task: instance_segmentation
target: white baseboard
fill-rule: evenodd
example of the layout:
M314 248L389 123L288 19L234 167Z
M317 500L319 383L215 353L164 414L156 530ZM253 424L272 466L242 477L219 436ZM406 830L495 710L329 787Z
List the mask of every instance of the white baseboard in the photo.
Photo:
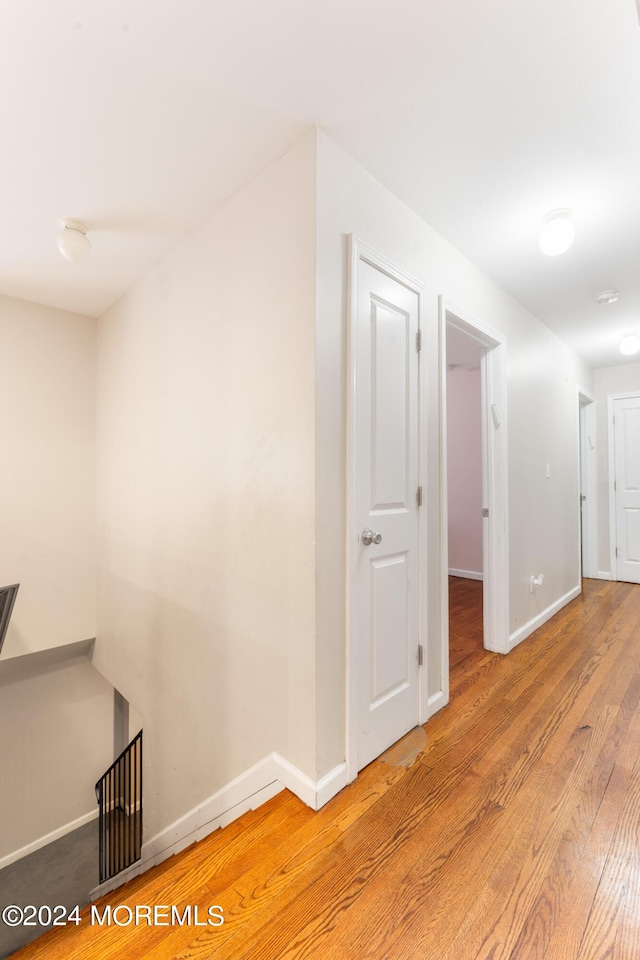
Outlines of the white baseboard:
M315 810L320 809L347 784L347 770L346 763L342 763L316 782L313 781L279 755L274 753L272 757L276 767L277 777L281 784L295 794L308 806Z
M482 581L484 578L482 572L478 572L458 569L449 568L448 574L452 576L468 579Z
M511 650L529 636L542 625L567 604L581 593L581 586L578 585L564 595L509 636L509 650Z
M603 580L611 581L613 578L609 571L598 571L596 578Z
M143 844L141 860L109 881L91 890L90 899L95 900L220 828L227 825L251 809L255 809L286 788L295 794L308 806L316 811L348 784L346 762L340 765L316 782L276 753L272 753L218 791L202 803Z
M0 859L0 870L59 839L64 836L80 828L98 817L98 810L97 808L65 825L7 855Z
M343 762L319 780L317 784L316 793L316 805L314 809L318 810L322 807L341 791L348 783L347 766L346 762Z

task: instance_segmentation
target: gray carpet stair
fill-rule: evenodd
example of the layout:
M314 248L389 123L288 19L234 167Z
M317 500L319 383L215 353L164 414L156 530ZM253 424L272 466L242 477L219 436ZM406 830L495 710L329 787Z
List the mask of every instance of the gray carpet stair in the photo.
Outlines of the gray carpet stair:
M69 910L75 905L84 906L89 902L89 893L98 883L98 832L97 821L93 821L0 871L0 913L8 904L23 907L31 904L37 907L45 905L52 907L61 904ZM0 922L0 960L5 960L21 947L42 935L48 927L36 926L11 928Z

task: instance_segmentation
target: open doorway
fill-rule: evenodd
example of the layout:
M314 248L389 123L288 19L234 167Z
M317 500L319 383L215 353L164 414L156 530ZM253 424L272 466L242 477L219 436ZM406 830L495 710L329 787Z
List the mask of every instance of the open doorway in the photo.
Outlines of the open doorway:
M609 499L610 559L612 579L629 583L640 583L640 481L640 393L626 393L615 395L609 395L607 399L609 450Z
M449 669L452 677L483 650L484 627L483 622L483 504L482 379L481 361L486 349L475 339L452 324L446 324L447 483L449 620Z
M468 574L458 579L475 580L475 589L481 599L481 609L477 608L474 617L484 648L506 654L509 650L508 605L507 455L506 434L507 403L506 398L506 345L503 335L441 296L440 300L441 446L441 506L442 662L447 694L450 656L449 643L449 570ZM457 567L450 563L450 550L459 546L450 532L447 377L455 374L457 370L465 370L469 378L462 390L470 395L465 402L477 404L480 436L471 427L476 443L480 439L480 494L475 493L466 505L470 513L480 511L480 533L474 525L475 552L466 565ZM478 545L481 540L481 566L478 570ZM478 580L467 575L477 573ZM473 387L474 378L479 387Z

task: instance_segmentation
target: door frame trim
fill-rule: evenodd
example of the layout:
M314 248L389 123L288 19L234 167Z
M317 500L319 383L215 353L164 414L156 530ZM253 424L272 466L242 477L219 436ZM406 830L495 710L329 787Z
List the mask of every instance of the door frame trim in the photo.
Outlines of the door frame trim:
M595 482L596 456L595 438L596 434L595 397L588 391L578 385L578 395L579 477L583 482L586 499L582 507L582 511L578 510L579 541L578 572L578 583L581 575L587 578L597 578L597 517L595 508L597 495ZM593 445L589 444L589 439Z
M485 648L505 655L512 648L509 631L508 501L506 337L459 305L441 295L439 299L439 329L440 347L439 370L440 422L440 485L441 635L442 693L445 704L449 697L448 535L447 480L447 421L446 378L447 366L446 329L449 324L476 340L486 350L482 359L483 504L490 511L483 534L483 619ZM494 409L499 422L494 424Z
M422 283L351 233L348 237L349 250L348 265L347 356L346 481L347 496L346 537L346 674L345 749L348 783L357 777L358 740L358 655L355 616L356 605L352 601L356 588L356 545L359 553L359 530L355 527L356 507L355 499L356 449L355 401L357 388L355 372L358 262L362 260L417 294L418 298L418 328L422 333L424 352L425 322L425 290ZM426 644L427 611L426 607L427 509L426 504L418 512L418 566L417 601L418 637L424 648L424 663L419 668L419 714L416 718L416 724L423 722L422 716L426 711L428 650ZM418 353L418 406L417 441L418 483L425 487L426 483L423 403L425 395L425 362Z
M608 444L608 480L609 502L609 538L610 560L610 580L618 581L617 559L616 555L617 537L616 494L614 487L616 476L615 466L614 409L614 401L621 399L627 399L640 396L640 391L636 390L623 393L607 395L607 422Z

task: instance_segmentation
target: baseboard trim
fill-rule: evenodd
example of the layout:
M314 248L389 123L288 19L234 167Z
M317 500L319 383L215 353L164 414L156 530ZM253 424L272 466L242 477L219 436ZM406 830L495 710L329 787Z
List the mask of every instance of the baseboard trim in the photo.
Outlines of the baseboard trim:
M581 586L577 585L516 631L509 636L509 652L529 636L552 617L556 613L572 600L576 598L581 592Z
M85 825L98 817L98 811L97 808L65 825L7 855L0 859L0 870L50 844Z
M458 569L449 568L449 576L453 576L472 580L483 581L484 577L482 572L471 571Z
M295 794L308 806L316 811L347 785L347 763L342 763L316 782L307 776L277 753L272 753L218 791L202 803L143 844L141 860L109 881L96 887L89 895L92 901L106 894L218 829L227 825L251 809L255 809L286 788Z
M607 571L598 571L596 577L598 579L609 581L613 579L611 572Z
M272 757L275 766L277 778L281 784L295 794L308 806L315 810L320 809L347 784L347 768L346 763L342 763L316 782L312 780L275 752Z

